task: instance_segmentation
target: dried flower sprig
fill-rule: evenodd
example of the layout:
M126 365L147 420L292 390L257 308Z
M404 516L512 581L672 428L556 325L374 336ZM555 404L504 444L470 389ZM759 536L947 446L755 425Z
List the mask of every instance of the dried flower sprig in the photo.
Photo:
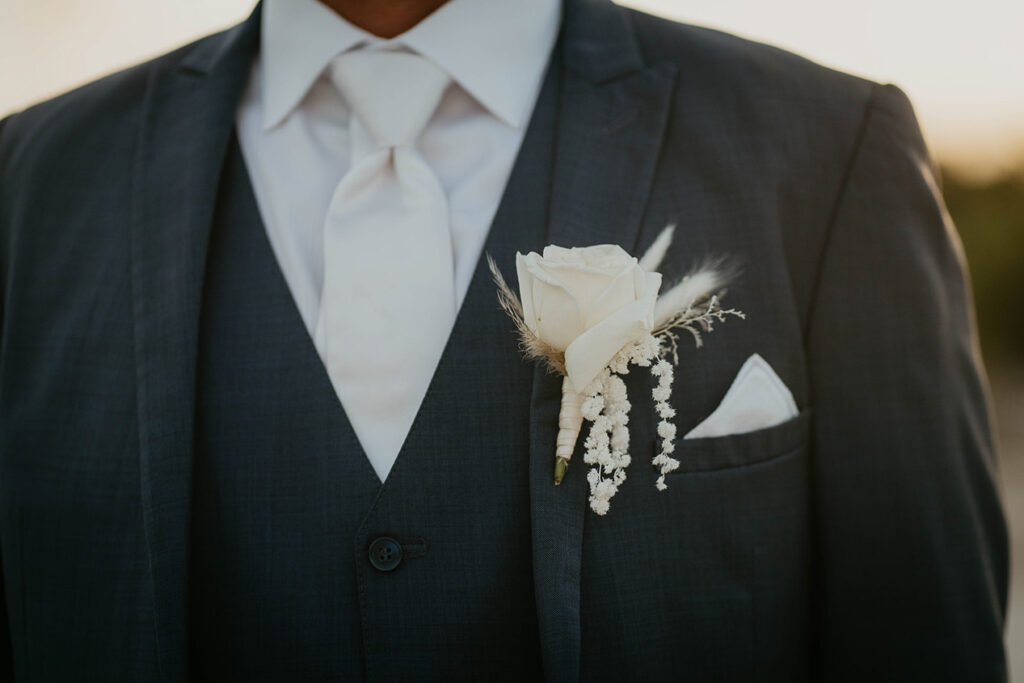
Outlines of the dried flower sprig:
M709 296L705 294L699 300L691 301L684 309L666 317L652 330L652 335L667 340L673 357L673 364L678 364L678 331L685 330L692 335L697 349L703 345L702 333L713 332L715 322L724 322L728 316L734 316L745 320L745 314L735 309L722 309L719 302L722 293Z

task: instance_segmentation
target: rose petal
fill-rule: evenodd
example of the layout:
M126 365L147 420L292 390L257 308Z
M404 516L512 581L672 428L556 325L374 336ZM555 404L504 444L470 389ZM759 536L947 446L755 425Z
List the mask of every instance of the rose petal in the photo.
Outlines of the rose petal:
M641 297L631 304L621 309L579 336L566 350L565 356L567 373L577 391L582 392L611 360L626 344L640 340L653 329L653 312L662 280L661 274L644 272L638 268L635 282Z
M646 325L649 331L654 327L654 312L658 295L662 281L662 274L655 272L644 272L644 281L645 291L641 297L638 288L638 297L646 301L648 305Z
M635 282L637 277L643 278L643 271L636 266L635 259L631 259L618 273L606 278L603 286L598 289L591 289L592 293L582 307L585 312L586 322L587 329L594 326L621 308L638 299Z
M554 245L546 245L543 250L542 258L562 261L563 260L569 259L574 249L561 247Z
M604 244L584 247L575 247L567 248L551 245L544 248L542 258L550 264L573 264L579 266L593 266L605 269L616 270L634 258L618 245L610 244Z
M650 317L647 309L652 306L651 300L639 300L619 310L582 334L568 346L565 352L565 358L567 374L577 392L582 393L616 354L628 343L642 339L651 329L647 323Z
M597 293L601 292L616 275L615 271L607 271L576 264L554 264L543 259L538 265L548 276L556 279L575 295L593 299Z
M564 350L584 331L582 315L577 300L560 285L553 285L543 280L535 279L533 292L535 309L537 317L537 334L545 342L560 351Z
M534 279L527 266L526 261L527 257L517 251L516 256L516 264L517 276L519 287L519 293L524 315L524 321L530 330L536 334L537 330L537 325L533 302L533 283Z

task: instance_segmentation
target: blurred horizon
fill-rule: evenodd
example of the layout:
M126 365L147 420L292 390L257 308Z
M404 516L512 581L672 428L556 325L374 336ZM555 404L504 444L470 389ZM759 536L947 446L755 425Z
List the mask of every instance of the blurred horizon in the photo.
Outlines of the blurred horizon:
M1017 0L978 0L970 5L927 3L923 0L866 0L853 4L822 3L818 0L787 0L765 3L755 0L619 0L622 4L677 20L723 30L801 54L824 65L902 87L912 99L934 157L944 165L969 178L988 179L1024 168L1024 41L1017 37L1024 22L1024 3ZM255 4L254 0L178 0L174 3L137 0L0 0L0 117L243 20Z
M822 2L818 0L778 0L768 3L757 0L617 0L623 4L688 23L711 27L796 52L821 64L873 80L895 84L905 90L912 101L932 153L939 162L962 177L983 181L1024 171L1024 41L1020 37L1024 24L1024 3L1019 0L976 0L972 3L938 3L926 0L862 0L856 3Z

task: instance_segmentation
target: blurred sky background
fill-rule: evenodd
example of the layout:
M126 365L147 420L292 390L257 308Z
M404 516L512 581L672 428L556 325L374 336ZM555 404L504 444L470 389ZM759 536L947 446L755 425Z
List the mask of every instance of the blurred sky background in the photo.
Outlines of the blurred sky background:
M921 0L772 0L626 0L625 4L683 21L715 27L795 51L827 65L902 87L913 100L932 152L941 165L946 201L962 238L972 274L982 345L993 389L1004 495L1014 542L1014 580L1008 641L1014 680L1024 682L1024 234L1024 0L975 0L971 2L940 2ZM0 0L0 116L238 21L250 11L255 0Z
M1014 164L1024 145L1024 0L975 0L971 2L940 2L921 0L862 0L858 2L817 0L627 0L630 5L681 20L721 28L791 49L833 66L879 80L897 82L914 100L931 146L940 158L969 172L990 174ZM0 114L131 63L243 18L254 4L252 0L0 0Z

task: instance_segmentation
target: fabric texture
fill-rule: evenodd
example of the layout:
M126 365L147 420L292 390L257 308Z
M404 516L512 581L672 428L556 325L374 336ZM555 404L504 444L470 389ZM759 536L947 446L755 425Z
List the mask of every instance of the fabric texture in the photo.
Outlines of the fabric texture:
M1006 680L1003 646L1008 560L986 397L962 257L909 102L900 90L830 71L793 55L709 30L676 24L597 0L565 0L559 40L531 127L544 120L552 132L523 142L516 193L488 250L508 275L517 249L611 243L641 254L670 221L679 227L661 271L670 282L703 255L732 255L745 265L726 302L748 316L715 328L713 344L681 351L671 403L684 434L715 409L746 359L758 352L791 391L800 413L790 421L748 433L676 442L680 467L655 491L655 417L639 409L630 416L632 467L610 515L587 513L585 469L577 453L561 487L551 481L561 379L522 361L481 262L417 419L411 437L355 536L335 540L352 550L367 678L460 678L460 671L415 670L417 649L384 651L400 635L447 663L468 657L479 675L499 649L477 649L476 630L450 617L501 599L482 578L513 566L531 586L540 662L547 681L686 678L723 681ZM186 680L190 670L188 582L199 393L210 389L198 374L200 322L218 191L238 107L259 42L259 12L238 27L14 115L0 129L0 280L3 322L0 349L0 556L9 658L0 665L23 680ZM382 533L441 540L391 574L378 572L359 550ZM261 544L253 538L254 567L266 567L290 548ZM633 371L626 382L632 397L649 396L649 376ZM305 608L294 617L296 633L325 615ZM429 482L405 465L421 460L437 467ZM513 529L529 534L528 551L504 540ZM492 496L494 478L512 473L513 485ZM269 410L242 391L243 409ZM261 496L267 508L295 502ZM497 632L479 616L480 634Z

